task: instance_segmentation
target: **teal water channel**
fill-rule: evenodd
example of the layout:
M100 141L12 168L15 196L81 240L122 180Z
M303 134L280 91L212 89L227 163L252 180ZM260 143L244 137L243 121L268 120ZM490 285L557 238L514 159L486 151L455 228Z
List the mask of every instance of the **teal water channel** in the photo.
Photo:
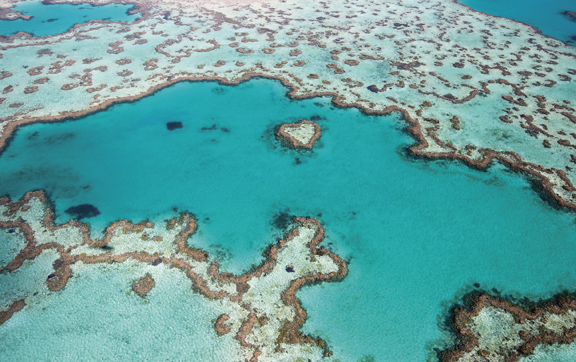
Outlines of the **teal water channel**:
M127 14L135 6L128 4L118 4L114 3L98 6L94 6L87 4L71 5L73 4L44 4L40 1L30 1L20 3L11 9L21 12L24 15L33 16L28 20L21 19L11 20L0 20L0 36L10 36L15 34L20 31L29 33L37 37L41 37L55 35L63 33L76 24L80 24L85 23L91 20L102 20L126 22L129 23L135 21L139 16L139 14Z
M576 17L564 13L567 11L576 12L576 2L573 0L459 0L459 2L481 12L507 18L526 23L540 30L544 34L569 43L576 46Z
M206 249L222 266L222 270L240 273L262 260L261 252L282 234L281 214L318 217L328 231L324 244L349 262L349 274L344 281L307 287L298 293L309 315L303 331L324 337L334 351L334 357L342 361L424 361L450 340L443 323L450 307L477 283L483 288L519 297L544 298L565 289L576 289L576 227L574 214L552 208L532 189L527 178L495 165L487 171L472 170L459 162L412 160L404 150L415 141L404 131L405 123L398 116L366 116L356 109L335 109L327 98L292 101L285 96L287 89L275 81L257 79L235 86L222 86L213 82L176 84L134 103L118 105L76 121L22 126L0 157L0 194L17 199L30 190L45 189L55 206L58 224L72 217L64 212L71 206L88 203L98 208L102 214L87 219L97 236L109 222L120 219L159 221L173 216L177 210L194 212L199 222L198 232L189 239L191 245ZM323 134L312 152L284 149L274 137L274 130L279 124L313 118L321 125ZM57 317L20 324L10 332L11 354L23 353L31 342L20 337ZM121 325L125 320L109 318L108 324L93 324L100 335L139 333ZM95 315L115 313L112 305L126 296L109 292L107 300L95 306ZM43 352L59 349L67 338L53 338L41 348ZM105 359L115 360L114 348L105 347ZM182 122L183 127L169 131L166 122ZM101 339L87 341L90 350L97 350ZM73 323L62 327L67 332L82 329ZM153 347L156 352L170 346L159 344ZM130 347L142 354L141 343ZM209 323L205 333L214 334Z

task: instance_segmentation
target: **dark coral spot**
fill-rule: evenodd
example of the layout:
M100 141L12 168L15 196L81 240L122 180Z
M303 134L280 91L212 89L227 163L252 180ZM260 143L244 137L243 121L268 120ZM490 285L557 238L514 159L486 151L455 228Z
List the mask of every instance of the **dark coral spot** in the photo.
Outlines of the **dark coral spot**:
M377 93L379 92L379 90L376 85L371 85L366 88L372 92Z
M576 22L576 12L572 11L562 11L561 14L565 16L568 20L575 22Z
M83 204L71 207L64 211L68 214L71 215L76 219L80 220L84 218L88 218L97 216L101 213L100 212L94 205L88 204Z
M295 272L294 267L291 265L287 265L286 267L286 271L291 273Z
M210 131L217 130L217 128L218 128L216 124L211 125L213 126L207 127L203 127L202 126L201 131Z
M60 268L63 264L64 266L64 261L62 259L58 259L53 262L53 268L56 269Z
M167 129L170 131L181 128L183 128L183 126L182 122L176 121L172 122L167 122L166 125Z
M162 259L160 258L156 258L151 264L154 266L156 266L160 264L161 262L162 264Z
M288 213L289 210L285 210L287 211L282 211L278 213L274 216L272 221L271 224L275 227L279 229L286 229L292 222L293 216Z

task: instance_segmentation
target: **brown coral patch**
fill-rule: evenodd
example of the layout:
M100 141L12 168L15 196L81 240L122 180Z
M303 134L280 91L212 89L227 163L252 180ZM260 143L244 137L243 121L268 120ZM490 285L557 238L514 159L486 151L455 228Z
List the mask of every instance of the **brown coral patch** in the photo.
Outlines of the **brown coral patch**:
M122 77L126 77L131 75L134 73L131 71L126 69L122 71L117 73L118 75Z
M29 86L25 88L24 93L27 94L35 93L39 89L38 86Z
M247 54L254 53L254 51L250 49L244 48L237 48L236 51L243 54Z
M130 64L132 62L131 59L125 58L123 58L118 60L117 59L116 64L121 65Z
M66 91L71 90L78 87L80 85L76 84L64 84L61 88L61 89Z
M57 268L54 273L50 274L47 278L47 286L50 291L57 291L63 289L66 285L72 273L70 266L62 263L62 265Z
M122 52L125 50L120 45L124 43L121 41L117 41L109 44L110 48L110 49L107 50L107 53L112 54L117 54Z
M154 58L149 60L148 60L143 64L146 71L150 71L158 68L158 65L156 64L158 61L158 59Z
M9 72L5 71L1 71L0 74L0 80L2 80L6 78L11 77L13 74Z
M39 78L34 81L34 84L43 84L49 81L49 78L47 77L41 77L43 78Z
M31 68L26 72L31 76L36 76L41 74L44 67L45 66L39 66Z
M132 288L135 293L142 297L145 297L155 286L155 281L151 275L150 274L146 274L145 276L140 279L135 283L134 284Z
M231 329L229 326L225 325L226 322L229 318L229 316L225 314L221 314L217 319L214 325L214 327L218 335L221 336L230 333Z
M12 303L8 309L8 310L0 312L0 325L1 325L11 318L13 314L21 310L26 304L23 298Z

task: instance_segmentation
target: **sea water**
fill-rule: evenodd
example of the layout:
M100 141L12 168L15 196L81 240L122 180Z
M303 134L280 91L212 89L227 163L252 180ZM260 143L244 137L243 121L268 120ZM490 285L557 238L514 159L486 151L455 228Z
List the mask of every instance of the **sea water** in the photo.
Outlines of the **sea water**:
M478 11L523 22L541 30L543 34L547 35L572 44L576 44L576 20L562 13L566 11L576 12L576 2L573 0L459 0L459 2L472 8Z
M59 224L72 217L64 212L68 207L89 202L102 211L99 216L85 220L92 225L95 236L109 223L118 219L161 221L183 210L195 213L200 229L189 239L191 246L205 248L222 266L221 270L241 273L262 260L261 252L282 233L279 214L317 217L328 230L324 244L349 262L349 275L341 282L303 288L298 294L309 314L303 331L325 338L339 360L422 361L431 355L432 347L444 347L450 340L443 323L449 308L478 282L482 288L517 297L542 298L576 286L576 227L573 214L550 207L532 188L526 177L511 172L497 164L486 171L473 170L458 162L412 160L404 150L415 141L403 130L405 123L397 116L366 116L356 109L335 109L327 97L295 101L284 96L287 90L276 81L257 79L235 86L222 86L214 82L176 84L134 103L120 104L81 120L21 127L0 157L0 194L18 198L33 188L46 190L54 204ZM313 118L322 128L322 136L312 151L297 151L283 148L273 135L279 124ZM130 339L135 330L123 327L121 334L116 331L121 319L110 318L103 324L96 321L104 310L117 316L107 303L129 304L120 287L106 293L110 302L94 305L94 314L81 314L81 320L93 320L94 333ZM45 300L61 313L71 313L69 331L79 330L73 309L66 307L81 290L67 286L58 298ZM38 313L11 333L26 334L53 320ZM53 339L39 341L45 351L60 351L67 342ZM122 352L123 361L142 347L137 343ZM27 348L27 343L12 343L11 351L15 355ZM92 339L87 348L94 349L107 343L105 339ZM166 122L181 121L184 128L168 131ZM173 283L163 294L179 293L179 284ZM208 322L204 333L215 335ZM117 358L112 352L105 352L107 360ZM139 305L124 307L134 314ZM215 338L205 342L214 349ZM197 321L202 324L206 317L201 313ZM179 327L178 319L172 319L176 331ZM170 347L158 344L158 350Z
M10 36L15 34L20 31L29 33L35 36L39 37L55 35L65 32L76 24L80 24L93 20L103 20L127 22L133 22L138 18L138 14L127 14L134 6L130 4L110 4L99 6L94 6L87 4L71 5L73 4L43 4L42 1L29 1L27 2L21 2L11 9L21 12L24 15L29 15L33 17L28 20L21 19L11 20L0 20L0 36Z

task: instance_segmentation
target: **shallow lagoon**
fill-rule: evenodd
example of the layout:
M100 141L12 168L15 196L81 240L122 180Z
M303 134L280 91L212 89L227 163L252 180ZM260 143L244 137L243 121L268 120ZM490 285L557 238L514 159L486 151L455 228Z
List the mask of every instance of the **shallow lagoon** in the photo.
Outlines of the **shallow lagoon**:
M334 109L327 98L291 101L284 96L286 89L275 81L255 80L233 87L212 83L178 83L138 102L118 105L78 121L53 124L36 124L21 128L0 158L0 193L17 198L30 189L46 189L56 207L58 223L69 219L64 210L73 205L92 203L103 213L89 220L97 235L108 223L122 218L162 220L171 216L175 210L189 210L197 215L200 230L190 240L192 245L207 249L222 265L222 269L238 273L261 260L261 251L282 232L272 223L280 212L318 217L328 230L324 243L348 261L350 272L345 281L306 288L298 294L310 316L303 330L324 337L342 362L373 356L379 361L422 361L448 338L441 325L449 307L476 283L516 296L543 297L576 286L576 237L574 215L554 209L540 199L523 176L510 173L498 165L485 172L472 170L457 162L410 160L403 150L414 141L401 130L405 123L394 116L381 117L365 116L355 109ZM324 132L313 153L282 149L273 136L274 126L316 116ZM171 121L182 121L184 128L169 131L165 124ZM101 329L99 334L115 328L113 319ZM115 298L127 298L121 291Z
M63 33L76 24L80 24L93 20L103 20L129 22L133 22L138 18L138 14L128 14L129 11L133 9L134 5L124 4L110 4L99 6L92 6L88 4L73 5L71 4L54 4L46 5L39 1L29 1L20 3L11 9L33 17L28 20L21 19L11 20L0 20L0 36L8 36L13 35L20 31L26 32L38 37L49 36Z

